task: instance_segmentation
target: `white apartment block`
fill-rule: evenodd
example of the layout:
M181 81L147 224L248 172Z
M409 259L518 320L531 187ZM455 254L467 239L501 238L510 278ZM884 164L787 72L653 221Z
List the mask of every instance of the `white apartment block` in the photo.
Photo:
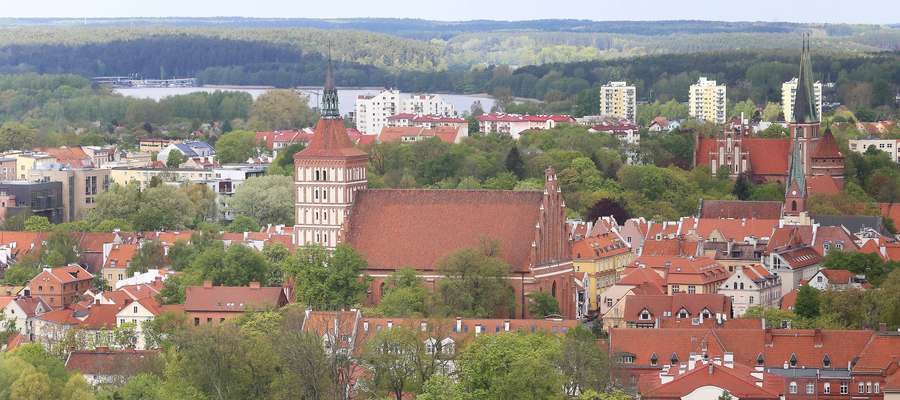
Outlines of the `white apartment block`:
M633 123L635 122L636 108L636 90L635 86L628 86L626 82L610 82L600 88L600 116L611 116L627 120Z
M455 115L455 110L453 105L443 100L442 96L431 94L416 94L407 99L402 100L402 113L421 115L444 116L451 116Z
M867 137L860 139L850 139L848 142L848 146L851 152L852 151L860 153L864 153L871 147L889 154L890 158L895 162L900 162L900 140L894 139L884 139L877 137Z
M689 115L694 118L705 121L720 124L724 124L726 120L726 85L717 85L716 80L709 80L705 77L700 77L697 83L690 86L689 99Z
M382 127L387 126L387 118L401 112L401 93L397 90L386 90L374 96L358 96L355 109L356 129L366 134L379 134Z
M782 88L782 106L786 123L793 121L793 107L796 96L797 85L798 79L795 77L789 81L783 83ZM817 81L814 84L815 99L818 113L821 119L822 111L823 96L822 93L822 83Z

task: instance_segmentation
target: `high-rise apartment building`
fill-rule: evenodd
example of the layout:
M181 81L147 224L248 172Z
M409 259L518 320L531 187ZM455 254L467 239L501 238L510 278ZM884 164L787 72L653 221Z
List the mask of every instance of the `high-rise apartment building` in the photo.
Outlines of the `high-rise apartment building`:
M600 116L612 116L628 120L633 123L635 122L636 108L636 90L635 86L628 86L626 82L610 82L600 88Z
M376 95L364 96L358 96L356 103L356 111L355 116L357 129L366 134L379 134L382 127L387 126L387 118L401 112L401 93L397 90L386 90Z
M717 85L716 80L709 80L705 77L700 77L697 83L690 86L689 99L689 115L694 118L701 120L720 124L724 124L726 120L726 85Z

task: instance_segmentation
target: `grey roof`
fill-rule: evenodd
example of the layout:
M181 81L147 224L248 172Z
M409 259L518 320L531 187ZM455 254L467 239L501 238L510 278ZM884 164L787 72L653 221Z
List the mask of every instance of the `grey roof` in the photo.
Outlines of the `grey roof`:
M871 228L885 235L890 235L884 227L883 218L879 216L829 215L812 215L813 220L823 226L844 226L850 233L857 233L861 231L865 228Z
M850 374L849 370L843 369L838 369L824 368L820 369L816 368L766 368L767 372L783 377L794 378L813 378L818 376L823 378L850 379Z

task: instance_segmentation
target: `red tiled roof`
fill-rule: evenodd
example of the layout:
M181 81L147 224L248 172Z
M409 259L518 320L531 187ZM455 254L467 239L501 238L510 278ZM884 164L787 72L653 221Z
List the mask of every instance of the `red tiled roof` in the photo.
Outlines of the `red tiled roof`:
M809 194L821 194L834 195L841 192L840 184L832 176L822 175L817 176L806 176L807 188Z
M761 282L773 276L766 268L761 265L754 264L747 266L743 266L741 271L750 279L754 282Z
M199 286L186 287L184 310L188 312L207 312L211 311L230 312L243 312L248 310L276 308L288 303L282 287L257 287Z
M772 235L773 229L779 225L779 219L739 219L701 218L698 223L697 234L704 238L710 238L711 234L716 231L725 237L726 240L743 241L744 238L752 236L757 238L768 237Z
M73 282L93 279L93 275L77 265L70 265L66 266L46 269L32 279L33 282L37 279L45 279L50 278L62 283L69 283Z
M848 270L834 269L823 269L818 272L821 273L828 279L829 283L836 284L850 284L855 275L854 273Z
M294 155L294 159L312 157L368 157L367 153L356 148L347 134L343 120L339 119L320 119L316 126L314 136L307 147Z
M780 301L780 308L783 310L792 310L796 303L797 298L798 294L798 289L794 289L789 292L782 297Z
M67 370L87 375L104 376L115 375L120 373L127 367L134 368L159 356L158 350L134 350L112 351L104 349L90 351L74 351L70 353L65 364Z
M814 158L843 158L836 141L830 129L826 129L822 139L816 144L811 157Z
M378 137L381 142L391 142L400 141L404 138L414 137L412 138L424 137L428 138L432 137L436 137L447 143L455 143L459 130L458 128L449 126L442 126L431 128L417 127L413 125L408 127L383 127Z
M613 234L608 233L603 235L594 236L579 240L573 243L571 253L575 259L581 259L596 260L623 254L630 253L630 248Z
M90 252L103 253L103 245L107 243L113 243L115 240L116 234L112 232L85 232L81 233L75 233L77 236L81 250L85 252Z
M5 351L9 352L13 350L20 345L25 342L25 337L17 332L8 338Z
M80 168L89 167L92 165L91 158L79 147L35 147L33 151L46 153L57 159L60 164L66 164L73 168Z
M127 268L128 264L131 262L138 250L138 246L135 244L117 244L113 246L108 255L104 268Z
M645 384L641 388L641 397L648 399L676 399L686 397L701 387L714 386L724 389L731 395L740 399L757 400L769 399L776 400L781 398L779 388L783 386L783 379L772 374L763 372L763 387L757 386L755 378L751 375L752 369L735 365L733 369L711 363L698 362L694 369L681 374L671 381L665 384L660 384L659 377L654 375L647 375L643 380L642 384L648 380L653 380L659 385L654 387ZM678 373L677 368L670 373Z
M647 283L657 287L663 292L666 292L662 289L665 285L665 281L662 276L650 268L626 268L624 276L617 283L617 285L629 285L636 286Z
M39 304L45 311L50 311L51 309L41 298L37 297L18 297L13 301L25 312L26 316L31 317L35 316Z
M724 280L728 278L729 274L725 268L719 264L713 259L708 257L688 258L673 257L670 261L671 264L666 277L667 284L676 284L701 285Z
M444 257L460 249L479 245L483 237L499 241L501 256L515 272L528 270L543 196L541 192L533 191L385 189L359 191L349 218L349 228L346 242L360 252L368 262L370 269L393 269L412 266L420 269L431 270Z
M752 219L761 219L776 220L781 218L782 206L782 202L774 201L750 201L728 200L703 200L700 215L700 219L709 218L722 218L739 219L743 218Z
M754 175L777 175L786 176L788 171L788 165L790 150L790 140L786 139L744 138L741 142L742 150L749 153L750 169ZM710 165L712 157L716 151L717 142L716 138L700 138L697 146L696 157L696 165Z
M790 226L779 227L775 228L767 244L767 251L772 252L789 246L808 245L813 245L813 233L812 226L808 225L788 225Z
M624 316L625 321L639 323L652 323L657 320L676 318L679 311L684 309L694 318L698 317L705 308L711 313L711 318L715 318L716 314L727 316L731 314L730 298L720 294L698 294L678 293L673 295L630 295L626 297ZM651 312L651 321L639 320L640 315L643 310ZM665 316L664 312L671 312L671 316Z
M821 258L814 248L810 247L802 247L788 250L779 253L787 262L789 268L794 269L805 267L817 264L821 262Z
M886 218L890 218L894 222L895 226L900 226L900 204L894 203L879 203L879 207L881 211L881 215Z
M645 240L640 254L650 256L675 256L679 257L696 256L700 247L698 241L689 241L682 238L675 238L677 239Z
M841 244L841 250L845 252L854 252L858 251L858 247L855 242L855 237L851 234L842 226L820 226L816 229L814 246L821 256L826 253L824 247L825 243L828 242L832 249L837 244Z
M30 232L8 231L0 231L0 245L9 246L15 244L15 248L14 252L17 254L27 254L32 251L38 251L47 237L47 232Z

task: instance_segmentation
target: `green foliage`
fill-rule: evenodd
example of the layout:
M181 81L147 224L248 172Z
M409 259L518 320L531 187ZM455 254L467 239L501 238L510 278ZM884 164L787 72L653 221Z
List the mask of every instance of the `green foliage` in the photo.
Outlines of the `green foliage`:
M687 104L679 102L671 98L669 101L665 102L656 101L651 103L637 105L636 117L637 123L641 126L648 126L653 119L661 115L671 121L684 119L688 117L689 111Z
M819 313L819 294L818 290L808 285L803 285L798 290L794 311L798 316L811 319L817 317Z
M220 163L245 163L248 159L257 155L257 145L255 132L249 131L232 131L222 136L217 140L215 145L216 153L216 160Z
M395 327L375 333L374 337L367 340L362 358L372 374L367 383L366 387L377 396L389 395L397 400L402 400L404 392L418 392L421 382L416 381L417 362L422 353L420 341L415 331L401 327Z
M47 217L34 215L29 217L25 220L24 227L24 231L37 232L45 232L51 230L52 226Z
M560 311L558 301L554 297L547 293L543 292L534 292L525 296L529 299L528 306L528 312L532 318L541 319L551 315L559 315Z
M845 269L857 274L865 275L868 280L875 285L879 285L887 274L892 270L897 268L897 263L889 261L885 261L877 254L872 253L846 252L836 250L832 250L822 259L822 266L829 269Z
M261 228L258 221L252 217L245 215L239 215L226 227L229 232L243 233L244 232L259 232Z
M508 278L510 267L499 256L499 249L496 243L485 240L480 248L462 249L446 257L438 263L438 270L446 277L438 282L439 303L446 308L444 314L478 318L497 317L501 318L510 317L515 311L515 299Z
M377 307L377 313L381 315L395 317L422 317L428 315L428 309L429 293L418 276L415 269L409 268L403 268L392 273L390 277L386 280L381 300Z
M310 126L316 121L317 116L309 107L306 99L301 97L292 90L271 90L257 97L250 111L249 126L253 129L259 131L266 131L300 129Z
M249 179L237 187L235 194L227 200L227 204L239 215L245 215L255 219L262 225L273 224L294 224L294 200L293 179L287 176L275 175L270 175Z
M347 245L340 245L331 253L319 245L307 245L297 250L296 254L285 264L285 273L295 278L296 285L295 289L297 301L314 309L321 310L327 310L346 309L356 305L362 300L368 286L367 279L361 279L360 275L367 268L367 264L360 254Z
M282 175L292 177L294 176L294 166L293 155L305 148L305 143L299 142L300 143L295 143L279 150L277 155L266 172L271 175Z
M48 236L46 245L41 248L41 262L45 265L52 267L64 266L78 261L81 250L76 236L60 232L53 232Z
M565 390L567 395L572 396L590 390L600 392L610 389L611 363L608 353L599 347L593 332L583 326L579 326L567 332L562 340L561 353L558 362L560 370L566 378Z
M182 164L188 161L187 157L179 151L175 150L171 150L168 154L166 161L166 166L170 168L178 168Z
M150 269L157 269L168 265L162 243L158 240L152 240L150 241L143 241L140 248L137 253L133 258L131 263L128 267L126 272L127 276L132 276L136 272L143 273Z
M134 228L132 224L128 221L124 219L120 218L114 218L101 221L92 227L91 231L96 232L111 232L117 230L124 232L133 232Z
M108 224L114 226L125 226L129 223L134 230L146 231L169 230L183 230L190 227L196 227L214 211L214 194L202 185L187 185L180 187L161 185L140 191L136 184L122 186L113 184L108 191L97 196L97 204L87 219L94 224L99 224L106 220L117 221Z
M732 190L732 194L739 200L748 200L752 195L752 183L747 175L741 172L738 177Z
M482 335L467 347L460 357L457 371L460 385L467 395L480 399L561 399L564 377L556 366L556 362L561 354L560 340L555 337L536 334L529 335L510 333L512 334Z

